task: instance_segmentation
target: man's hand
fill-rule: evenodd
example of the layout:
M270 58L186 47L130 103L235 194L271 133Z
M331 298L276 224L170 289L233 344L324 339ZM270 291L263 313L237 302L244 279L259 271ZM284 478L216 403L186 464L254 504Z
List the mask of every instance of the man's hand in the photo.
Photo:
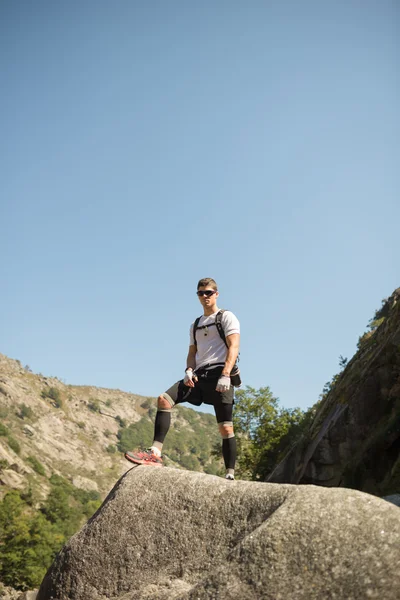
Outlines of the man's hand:
M185 385L189 387L194 387L195 385L194 381L193 380L193 370L192 368L188 368L185 372L185 376L183 381L184 385Z
M231 381L230 380L230 376L222 375L221 375L217 382L216 391L219 392L225 392L229 390L230 388Z

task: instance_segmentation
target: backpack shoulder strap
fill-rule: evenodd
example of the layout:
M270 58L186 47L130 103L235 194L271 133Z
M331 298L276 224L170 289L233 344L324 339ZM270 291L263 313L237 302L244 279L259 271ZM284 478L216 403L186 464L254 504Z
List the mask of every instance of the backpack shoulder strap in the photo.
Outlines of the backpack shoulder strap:
M224 342L227 347L226 337L223 329L222 322L222 318L224 311L225 313L225 308L218 311L218 312L215 319L215 324L217 328L219 334L221 338Z
M199 322L201 318L202 317L197 317L193 325L193 333L194 343L197 347L196 335L196 333L198 326Z
M225 311L225 309L221 309L217 314L215 320L215 324L217 328L219 334L221 338L224 342L227 347L228 347L228 345L226 341L226 338L222 324L222 318L223 314ZM238 356L235 363L236 367L239 360L239 354Z

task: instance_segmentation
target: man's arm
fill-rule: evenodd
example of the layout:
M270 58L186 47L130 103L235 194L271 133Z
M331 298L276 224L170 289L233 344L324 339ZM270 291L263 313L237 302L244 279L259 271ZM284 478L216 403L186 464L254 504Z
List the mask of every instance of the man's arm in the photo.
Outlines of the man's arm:
M194 370L196 365L195 356L196 356L197 348L195 345L190 345L189 347L188 356L187 354L186 368L191 368Z
M238 356L240 343L240 333L236 333L230 335L226 337L226 342L228 347L227 354L224 367L222 371L222 376L230 376L230 373L235 363Z
M187 366L185 372L184 384L189 387L194 387L194 381L197 381L197 378L193 374L194 369L196 364L195 359L197 348L195 345L191 345L190 344L186 362Z

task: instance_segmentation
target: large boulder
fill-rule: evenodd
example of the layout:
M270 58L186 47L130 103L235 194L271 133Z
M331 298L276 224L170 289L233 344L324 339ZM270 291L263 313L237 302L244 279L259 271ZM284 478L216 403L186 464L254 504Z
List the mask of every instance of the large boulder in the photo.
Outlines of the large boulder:
M361 492L345 489L238 481L230 482L214 476L168 468L134 467L121 478L98 511L59 553L41 585L37 600L153 600L187 599L294 600L331 599L344 600L378 598L388 600L397 599L400 586L400 509L393 504Z

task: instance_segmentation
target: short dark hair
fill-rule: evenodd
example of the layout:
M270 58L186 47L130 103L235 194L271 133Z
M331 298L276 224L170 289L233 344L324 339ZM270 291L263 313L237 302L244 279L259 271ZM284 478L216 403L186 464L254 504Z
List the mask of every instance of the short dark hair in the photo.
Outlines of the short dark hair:
M217 291L218 290L217 285L217 284L214 279L210 278L203 278L201 279L200 279L197 285L197 289L199 289L201 287L206 287L208 286L212 288Z

